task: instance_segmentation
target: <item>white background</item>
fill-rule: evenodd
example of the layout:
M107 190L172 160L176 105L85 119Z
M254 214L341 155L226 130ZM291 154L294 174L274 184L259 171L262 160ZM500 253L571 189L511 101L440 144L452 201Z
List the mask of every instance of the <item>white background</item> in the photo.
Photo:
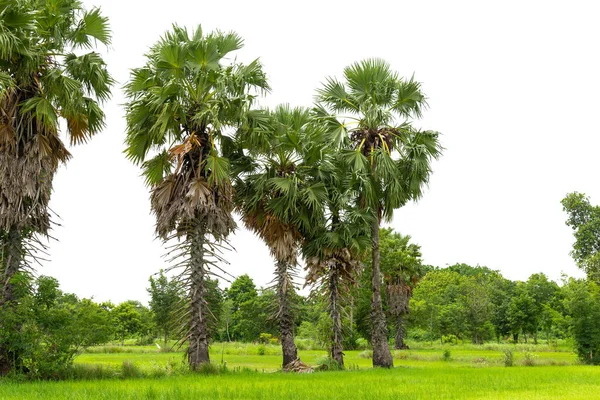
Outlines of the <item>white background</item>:
M154 220L150 212L148 193L138 170L122 154L125 128L121 86L128 80L129 69L144 64L143 54L174 22L192 28L201 23L205 32L215 29L237 31L245 40L245 46L237 55L240 62L260 57L274 90L260 104L271 107L281 102L310 107L315 90L328 75L341 75L344 66L366 57L383 57L401 74L421 81L431 106L416 126L440 131L446 151L435 167L425 198L398 211L391 226L421 245L425 263L442 266L459 262L499 269L507 278L525 280L533 272L543 272L557 281L563 273L582 277L569 255L573 238L559 201L571 190L589 194L593 203L600 203L598 175L600 64L597 54L600 30L594 1L366 1L305 1L299 2L162 0L85 0L87 7L99 6L110 21L114 36L111 48L101 49L117 82L112 100L106 106L107 128L87 145L72 148L73 160L56 177L51 206L63 219L53 235L59 240L51 245L51 261L38 271L58 278L63 290L101 301L145 300L148 276L165 267L161 243L154 239ZM232 275L248 274L262 287L271 280L273 264L266 248L253 234L240 229L231 240L238 252L227 255Z

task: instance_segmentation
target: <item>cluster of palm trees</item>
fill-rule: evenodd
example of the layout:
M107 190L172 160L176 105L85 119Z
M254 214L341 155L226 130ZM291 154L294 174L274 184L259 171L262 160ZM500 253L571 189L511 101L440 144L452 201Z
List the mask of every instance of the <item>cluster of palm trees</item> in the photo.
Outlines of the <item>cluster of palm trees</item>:
M145 65L134 70L125 86L127 131L125 140L127 157L140 166L151 192L151 208L156 217L156 234L169 244L174 268L180 268L179 280L187 287L186 311L182 312L189 365L193 370L209 362L207 323L212 314L206 302L208 277L227 273L224 257L228 237L236 228L234 213L268 245L275 262L273 283L278 299L276 315L280 325L284 367L297 359L290 299L298 266L303 259L308 272L307 281L327 293L333 326L331 358L343 367L341 299L346 287L352 284L366 252L372 253L372 324L373 366L391 367L393 363L387 340L387 327L382 307L379 244L379 224L390 220L394 210L420 197L431 172L431 162L442 153L437 132L417 130L411 123L427 104L418 82L399 77L386 62L374 58L355 63L345 69L342 81L331 77L316 94L314 106L305 109L282 105L272 109L258 108L256 99L270 91L266 76L258 59L248 64L227 61L231 53L241 48L244 41L235 33L203 32L200 26L191 32L176 25L147 52ZM64 119L72 144L82 143L102 129L104 117L99 104L108 98L112 81L100 56L93 51L78 56L74 50L90 50L97 41L107 44L111 41L107 21L97 10L85 11L78 0L0 0L0 243L1 307L12 302L11 283L16 274L26 271L40 237L47 236L51 225L48 206L53 174L70 156L58 135L60 119ZM0 367L7 356L0 346Z

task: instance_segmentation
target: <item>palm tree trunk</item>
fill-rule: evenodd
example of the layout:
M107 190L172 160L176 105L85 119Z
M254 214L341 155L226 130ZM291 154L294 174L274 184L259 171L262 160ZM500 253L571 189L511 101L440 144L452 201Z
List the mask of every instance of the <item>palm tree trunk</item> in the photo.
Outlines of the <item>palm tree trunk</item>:
M372 329L373 367L383 367L388 368L393 367L393 361L390 349L387 340L387 327L386 320L382 305L381 290L380 254L379 243L379 219L378 216L372 224L372 291L371 314Z
M210 362L209 356L208 335L206 294L206 278L204 258L204 252L205 230L203 224L199 224L194 230L188 239L191 239L190 273L191 287L191 319L188 354L188 361L189 365L192 370L197 370L201 364Z
M11 229L7 232L3 242L0 242L0 305L0 312L11 312L12 305L11 304L15 299L14 289L12 279L21 269L24 253L21 232L15 227L11 227ZM8 374L14 366L20 365L20 356L12 351L5 342L0 342L0 376ZM3 319L0 314L0 330L5 329L2 325ZM19 326L14 326L9 329L20 329L20 323Z
M283 367L285 368L288 364L297 359L297 349L294 340L294 335L293 330L294 326L294 322L291 310L290 295L293 290L287 262L280 260L276 264L277 295L278 305L278 314L280 325L280 329L283 358Z
M330 355L333 360L336 361L340 368L344 368L343 351L342 343L343 337L341 315L339 301L339 273L337 264L333 261L330 265L329 278L329 296L330 318L331 316L333 326L331 340L331 350Z
M408 349L408 347L404 341L405 334L403 317L405 316L401 313L399 313L396 317L396 326L395 345L395 349L400 350Z

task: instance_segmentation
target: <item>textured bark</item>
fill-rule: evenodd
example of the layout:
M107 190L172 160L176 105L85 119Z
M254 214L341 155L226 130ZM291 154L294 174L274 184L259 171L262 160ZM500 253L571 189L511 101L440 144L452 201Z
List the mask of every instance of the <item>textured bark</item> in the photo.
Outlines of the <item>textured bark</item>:
M190 234L191 244L190 269L191 291L191 319L188 354L188 359L189 365L192 370L198 369L201 364L210 362L209 355L207 313L206 292L206 276L204 255L205 227L201 224Z
M331 349L330 354L331 358L337 362L340 368L344 368L343 349L342 343L343 339L342 325L339 298L339 272L337 266L334 261L330 267L329 276L329 301L330 315L333 327L331 338Z
M15 300L11 280L20 270L22 262L23 256L22 236L17 228L12 227L6 235L4 242L0 242L0 275L1 279L0 308L0 312L11 306L11 302ZM11 370L14 364L20 364L19 356L13 353L7 348L6 343L0 342L0 376L8 374ZM0 328L2 328L2 319L0 316Z
M373 359L373 366L389 368L393 366L393 361L390 349L387 340L387 327L386 320L382 305L381 290L380 252L379 245L379 222L377 218L372 224L372 292L371 311L372 333Z
M297 359L297 349L294 342L294 335L293 330L294 326L294 322L291 310L290 297L291 291L293 290L287 262L283 261L278 261L276 265L277 294L278 306L278 316L280 325L280 329L283 358L283 366L285 368L289 364Z
M400 350L408 349L408 347L404 341L405 334L403 317L405 317L401 314L396 315L396 324L395 345L395 349Z

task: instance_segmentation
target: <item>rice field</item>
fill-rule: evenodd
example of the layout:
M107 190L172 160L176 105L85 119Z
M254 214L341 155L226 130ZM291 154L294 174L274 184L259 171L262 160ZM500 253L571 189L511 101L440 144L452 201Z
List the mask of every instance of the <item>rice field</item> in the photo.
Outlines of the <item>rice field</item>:
M543 345L537 346L492 345L484 346L413 346L411 350L394 352L395 368L390 370L372 370L369 350L346 352L346 371L320 371L310 374L292 374L279 372L280 355L278 347L247 344L214 344L211 349L211 359L215 368L200 374L186 372L183 352L161 352L154 346L93 348L76 359L76 370L89 372L89 379L81 379L53 382L17 382L10 380L0 381L0 399L399 399L555 399L559 398L580 399L600 398L600 368L580 365L574 353L565 348L555 349ZM322 362L327 353L322 350L304 350L299 352L301 359L307 364L316 365ZM504 361L506 348L512 350L514 367L505 367Z

